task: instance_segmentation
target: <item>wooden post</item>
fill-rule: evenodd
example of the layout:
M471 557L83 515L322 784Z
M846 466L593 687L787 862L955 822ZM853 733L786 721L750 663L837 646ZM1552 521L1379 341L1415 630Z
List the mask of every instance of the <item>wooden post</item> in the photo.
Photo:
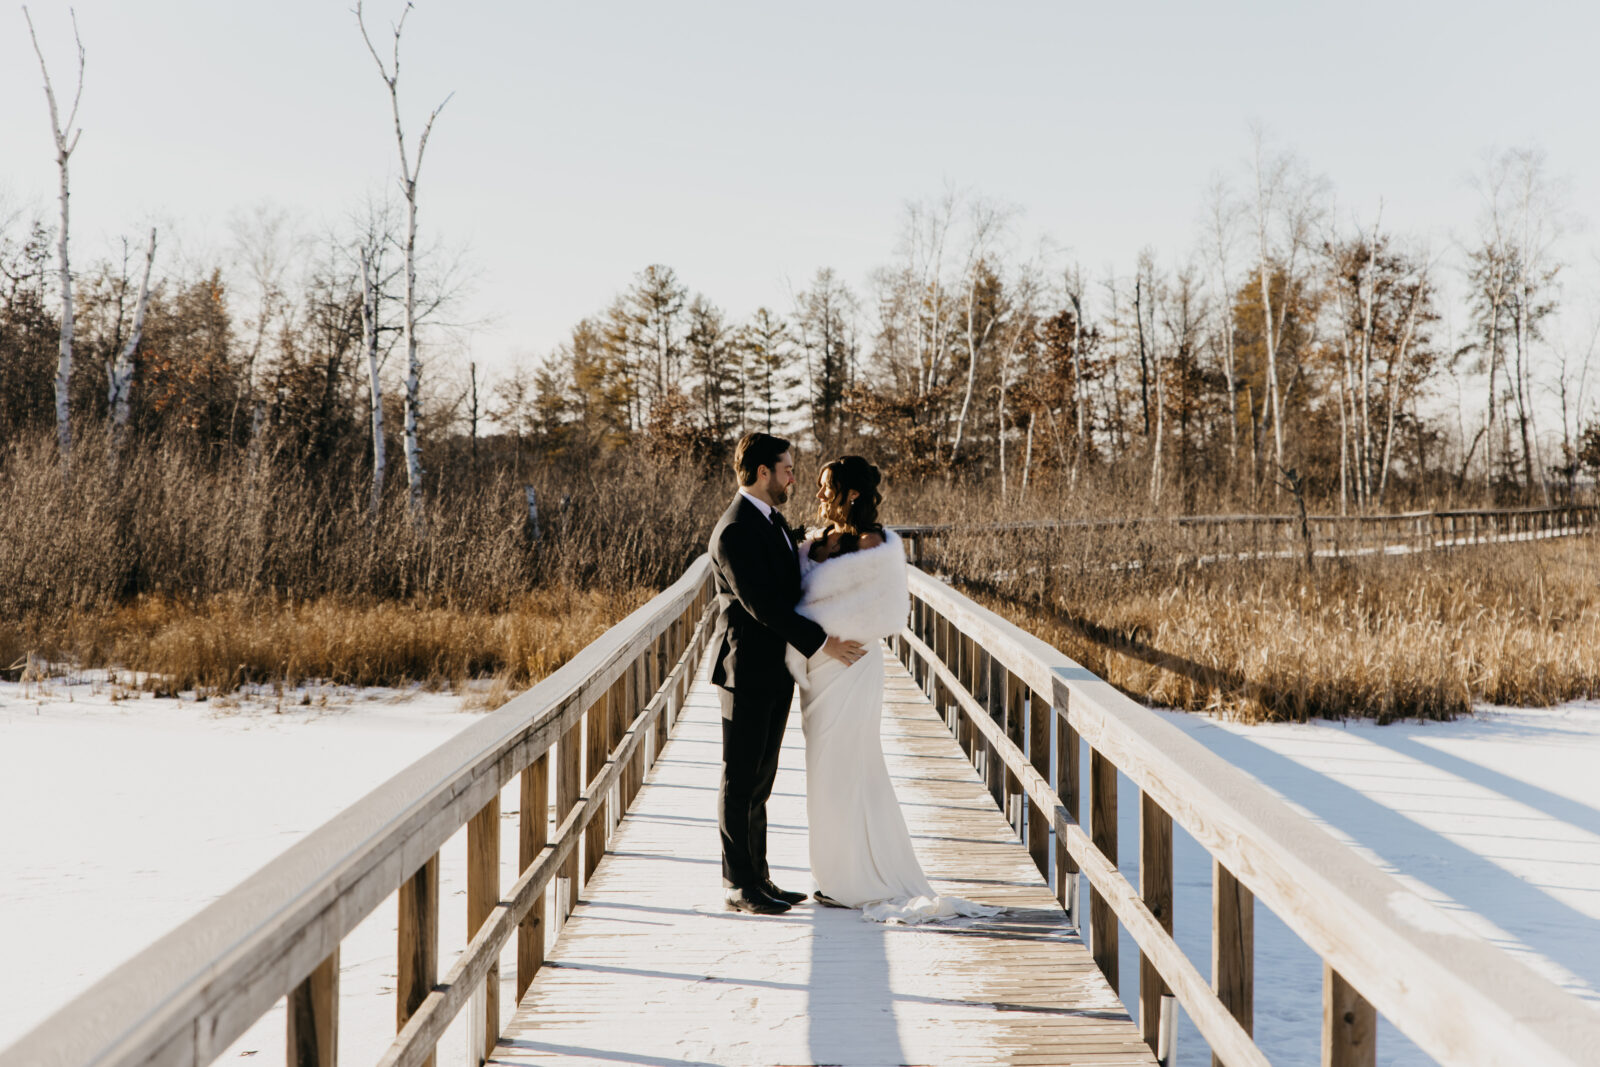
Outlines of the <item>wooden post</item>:
M497 794L484 808L469 820L467 847L467 937L470 942L500 901L500 798ZM497 960L490 963L483 989L484 1020L482 1056L485 1060L492 1056L499 1034L499 965Z
M1057 775L1055 788L1072 823L1080 823L1080 802L1079 735L1069 720L1066 691L1058 686L1057 699L1061 704L1051 709L1055 722ZM1056 846L1057 898L1074 926L1081 930L1082 925L1079 902L1079 869L1075 860L1069 855L1063 839L1058 837ZM1043 704L1040 694L1035 693L1033 699Z
M1030 751L1027 738L1028 721L1021 683L997 660L992 684L996 703L1005 721L1007 738L1026 756ZM1024 840L1028 799L1015 772L1009 768L1004 768L1006 811L1019 840Z
M985 709L991 721L1000 726L1002 733L1008 733L1009 724L1002 694L994 684L995 663L989 652L974 640L973 694L976 701ZM1006 784L1005 768L997 750L986 741L983 745L985 779L992 797L1003 815L1011 822L1011 811Z
M955 639L951 650L955 655L955 682L969 693L974 690L971 678L971 663L973 659L973 639L951 626L954 631ZM955 714L961 730L962 751L974 766L978 766L978 730L967 716L965 711L957 707Z
M1324 962L1322 1048L1321 1067L1375 1067L1376 1039L1376 1010L1328 964Z
M548 840L549 775L550 752L546 751L523 771L521 777L519 849L519 872L527 872ZM542 892L519 925L518 937L517 1000L522 1000L544 960L545 945L544 941L546 896Z
M1091 749L1091 839L1096 848L1115 866L1117 862L1117 773L1115 765L1099 751ZM1091 887L1090 910L1091 948L1094 959L1114 991L1118 990L1118 922L1110 904Z
M339 948L333 950L289 995L287 1007L287 1062L295 1067L335 1067L337 1061L339 986Z
M561 825L576 804L581 792L581 776L580 749L582 724L581 719L569 729L559 745L556 778L556 825ZM557 928L570 915L576 903L578 892L577 880L579 863L578 850L574 848L557 879Z
M1140 792L1140 891L1143 901L1170 937L1173 930L1173 846L1171 817L1146 793ZM1140 958L1140 1022L1144 1039L1153 1052L1158 1052L1171 1035L1162 1033L1163 997L1171 996L1153 961L1141 951Z
M1028 749L1031 765L1044 780L1049 781L1050 737L1051 716L1048 705L1027 689L1019 678L1011 674L1007 679L1015 692L1014 703L1020 717L1026 701L1028 720ZM1027 831L1029 851L1042 876L1049 881L1049 832L1052 813L1036 807L1028 809Z
M617 688L614 683L601 698L586 711L585 748L582 780L590 788L603 767L610 747L608 740L611 707ZM604 850L604 842L607 825L606 815L602 812L590 822L584 833L582 875L582 883L587 884L595 869ZM609 798L596 797L595 802L609 804Z
M621 698L611 740L612 747L618 745L632 723L647 701L644 685L642 658L637 658L625 673L621 687ZM645 745L639 745L625 769L623 799L616 813L618 820L625 815L642 786L645 769Z
M402 1029L432 990L437 981L439 928L438 923L439 857L436 852L400 888L398 895L398 913L396 1010L397 1032ZM423 1067L435 1067L435 1055L431 1048Z
M1219 999L1248 1034L1253 1034L1253 894L1238 881L1224 865L1213 860L1212 969L1213 985ZM1213 1054L1212 1067L1224 1067L1221 1059Z
M652 700L659 691L666 676L665 656L662 650L663 634L654 641L647 655L646 678L646 687ZM654 728L655 740L654 755L658 756L668 740L668 715L664 707L662 712L658 717Z

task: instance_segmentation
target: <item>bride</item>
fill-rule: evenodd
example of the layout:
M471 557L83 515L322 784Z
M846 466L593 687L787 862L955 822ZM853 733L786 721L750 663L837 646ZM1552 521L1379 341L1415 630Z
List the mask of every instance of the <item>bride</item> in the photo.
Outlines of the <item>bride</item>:
M851 665L819 654L807 661L791 646L787 662L801 689L811 867L820 904L861 909L865 918L883 922L914 923L957 916L992 916L1000 910L935 893L920 867L884 761L879 733L884 691L883 656L870 653ZM870 644L901 631L910 610L905 557L899 537L878 524L880 472L861 456L846 456L827 465L819 475L819 514L825 526L799 546L803 594L796 610L832 634Z

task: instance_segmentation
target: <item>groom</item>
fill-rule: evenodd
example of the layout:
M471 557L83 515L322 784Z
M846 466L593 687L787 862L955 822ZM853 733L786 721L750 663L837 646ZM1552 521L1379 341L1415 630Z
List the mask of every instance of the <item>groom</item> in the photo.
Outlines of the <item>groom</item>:
M862 644L829 636L817 624L794 612L802 593L796 546L777 508L785 503L794 480L789 441L758 431L740 438L734 456L739 492L713 530L709 546L720 612L711 639L715 657L711 677L721 701L723 758L718 807L727 909L761 915L782 914L807 895L780 889L771 881L766 856L766 804L772 790L795 684L784 664L785 645L792 645L808 658L820 649L848 664L866 654Z

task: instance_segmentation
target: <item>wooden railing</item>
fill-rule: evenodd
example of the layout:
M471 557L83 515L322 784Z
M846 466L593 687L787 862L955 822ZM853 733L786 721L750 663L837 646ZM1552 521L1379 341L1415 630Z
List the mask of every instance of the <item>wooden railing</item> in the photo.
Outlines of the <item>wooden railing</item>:
M1427 551L1473 545L1574 535L1600 528L1600 507L1575 505L1543 508L1427 511L1364 515L1308 515L1303 529L1298 515L1205 515L1064 520L1036 520L979 524L908 524L894 527L907 544L908 557L919 563L926 558L926 543L942 537L970 533L1023 536L1044 531L1077 531L1097 535L1113 531L1162 532L1171 550L1199 560L1226 559L1292 558L1304 554L1308 535L1313 555L1325 557L1360 555L1399 551Z
M685 699L714 614L707 557L700 557L678 582L595 641L561 669L402 771L42 1023L0 1055L4 1067L168 1064L195 1067L209 1063L282 998L288 997L287 1061L304 1067L328 1067L335 1062L340 941L384 900L398 893L397 1037L379 1062L387 1066L432 1064L435 1045L447 1026L469 1006L473 1048L489 1056L499 1038L498 963L502 948L516 935L518 997L528 989L555 931L546 928L546 893L554 884L556 925L564 919L606 847L608 835L637 792ZM443 979L439 980L439 848L465 825L467 832L468 944ZM510 887L501 886L499 815L501 790L520 775L519 877Z
M1600 1019L1588 1006L1450 920L1245 774L1053 648L920 571L911 571L912 620L898 641L898 653L935 703L1080 930L1079 873L1090 883L1087 931L1093 957L1115 989L1118 983L1118 927L1125 928L1140 949L1139 1021L1148 1043L1164 1060L1171 1048L1175 997L1210 1045L1214 1064L1259 1065L1269 1062L1252 1040L1254 902L1268 907L1323 960L1322 1064L1334 1067L1374 1064L1378 1012L1442 1064L1556 1066L1600 1063ZM1214 868L1210 980L1173 942L1173 821L1208 850ZM1118 871L1117 772L1139 789L1138 887ZM1087 830L1080 821L1080 746L1089 749Z
M1266 1064L1252 1038L1254 902L1259 899L1323 959L1324 1064L1373 1064L1378 1012L1439 1061L1455 1065L1600 1063L1600 1020L1581 1002L1451 921L1253 780L1055 650L922 572L913 569L911 622L893 644L952 728L1069 914L1082 927L1078 875L1088 877L1088 945L1115 988L1119 923L1141 949L1139 1023L1158 1056L1170 1053L1176 1003L1181 1003L1222 1064ZM539 684L402 771L0 1053L0 1067L207 1065L283 997L288 997L288 1061L309 1067L333 1064L339 1013L339 947L345 937L390 894L398 894L397 1037L379 1062L389 1066L429 1064L445 1027L468 1009L473 1048L488 1056L499 1038L498 958L516 936L518 998L528 989L556 930L546 925L546 892L559 928L668 735L703 652L715 610L704 556L678 581ZM1214 874L1212 974L1209 981L1172 941L1174 821L1210 852ZM438 946L439 849L464 826L468 837L468 944L441 980ZM1139 887L1118 870L1117 772L1140 789ZM519 876L501 885L498 824L501 791L520 775ZM1088 830L1079 824L1080 748L1090 748Z

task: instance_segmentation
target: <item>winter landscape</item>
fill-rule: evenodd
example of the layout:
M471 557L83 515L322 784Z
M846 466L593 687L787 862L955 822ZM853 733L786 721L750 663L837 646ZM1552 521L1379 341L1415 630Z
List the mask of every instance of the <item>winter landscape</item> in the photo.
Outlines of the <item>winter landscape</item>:
M743 1027L803 1036L780 1062L899 1062L932 1047L954 1062L1379 1064L1600 1062L1600 303L1600 152L1588 137L1595 13L1537 4L1511 28L1494 5L1355 6L1346 21L1245 4L1118 11L826 4L803 11L376 2L239 7L34 0L0 25L0 535L0 1067L159 1060L308 1064L440 1062L746 1063ZM782 437L798 482L774 507L795 532L832 527L823 472L837 456L865 456L881 475L881 518L935 588L881 651L904 702L885 753L935 886L980 900L1078 880L1080 908L885 933L881 959L808 901L808 927L717 925L714 630L735 601L703 554L735 490L736 441L754 431ZM569 1023L606 999L606 967L642 1001L641 1035L682 1011L686 1035L647 1052L607 1042L629 1019L594 1011L595 1036L541 1043L528 1002ZM807 890L804 739L791 714L772 804L783 878ZM997 840L941 831L926 797L980 781L996 800ZM590 899L612 862L676 863L660 905ZM817 989L822 973L863 1013L751 1023ZM674 921L732 933L726 957L663 949ZM951 1019L987 1021L955 1045L904 1020L948 1002ZM925 994L915 967L972 976L959 993ZM1040 972L1006 974L1004 944L1039 952Z

